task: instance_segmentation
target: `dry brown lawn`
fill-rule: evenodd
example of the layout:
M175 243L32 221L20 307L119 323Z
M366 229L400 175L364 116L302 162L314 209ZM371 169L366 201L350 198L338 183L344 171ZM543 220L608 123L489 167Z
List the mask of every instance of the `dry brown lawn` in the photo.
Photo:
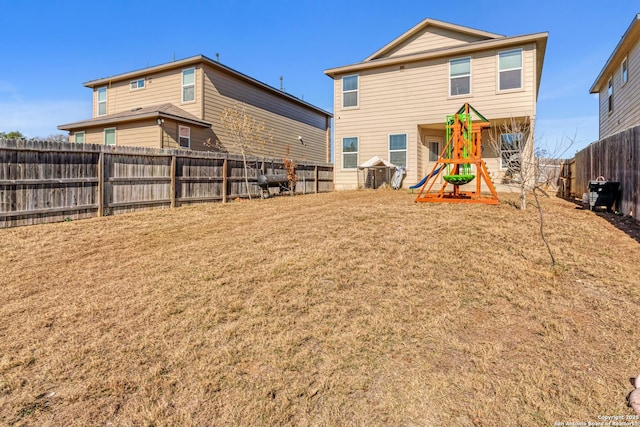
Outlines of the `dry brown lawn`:
M640 244L599 215L558 199L543 199L548 236L558 262L554 268L538 235L537 211L516 211L505 194L499 206L413 203L414 196L402 191L365 191L276 198L245 203L213 204L62 223L0 230L0 425L242 425L547 426L563 422L595 422L600 417L633 415L626 403L631 378L640 372L640 284Z

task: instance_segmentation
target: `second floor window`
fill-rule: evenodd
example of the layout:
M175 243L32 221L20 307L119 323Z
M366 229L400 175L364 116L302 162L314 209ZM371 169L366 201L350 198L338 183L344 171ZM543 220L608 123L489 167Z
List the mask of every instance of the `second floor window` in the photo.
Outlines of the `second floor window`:
M522 49L517 49L499 53L499 90L522 89Z
M182 102L188 102L195 101L195 68L191 68L182 71Z
M358 107L358 86L359 84L357 75L350 76L346 76L342 78L342 95L343 102L342 104L343 108L354 107Z
M130 82L130 90L132 90L143 89L145 86L145 80L143 79L137 79L139 80L134 80Z
M627 82L628 78L628 59L625 57L622 63L621 68L621 81L623 85Z
M450 96L467 95L471 93L471 80L470 58L460 58L449 61L450 81Z
M97 115L99 116L108 114L107 113L107 87L102 87L97 89Z

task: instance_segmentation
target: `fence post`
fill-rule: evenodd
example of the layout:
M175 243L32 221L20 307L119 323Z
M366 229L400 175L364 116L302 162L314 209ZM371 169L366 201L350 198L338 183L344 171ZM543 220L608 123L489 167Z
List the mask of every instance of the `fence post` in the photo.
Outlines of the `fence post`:
M170 207L175 209L176 205L176 175L177 159L176 155L171 156L170 173Z
M319 180L318 166L316 165L314 168L314 185L315 193L317 194L319 191L319 184L318 180Z
M228 159L225 155L224 161L223 159L222 174L222 203L226 203L227 201L227 188L228 184L227 180L228 168Z
M98 184L97 185L97 201L98 205L97 216L101 218L104 214L104 152L100 151L98 160L97 171Z

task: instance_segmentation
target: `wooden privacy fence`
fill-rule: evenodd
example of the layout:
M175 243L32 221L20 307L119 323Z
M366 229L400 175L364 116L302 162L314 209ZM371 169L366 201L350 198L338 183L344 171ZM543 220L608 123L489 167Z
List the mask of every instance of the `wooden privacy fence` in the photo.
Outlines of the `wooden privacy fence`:
M262 195L256 181L261 173L286 175L282 159L249 157L249 187L245 184L243 159L240 155L172 149L158 149L19 140L0 140L0 228L118 214L154 208L165 208L207 202L225 202L231 199ZM333 165L310 162L297 162L296 173L299 178L294 192L301 194L333 191Z
M584 149L575 154L575 164L568 168L574 176L570 176L572 187L569 192L579 198L585 193L588 193L588 182L601 176L610 181L617 181L621 183L621 192L618 210L625 215L631 215L636 219L640 219L638 212L640 208L640 126L630 128L591 144Z

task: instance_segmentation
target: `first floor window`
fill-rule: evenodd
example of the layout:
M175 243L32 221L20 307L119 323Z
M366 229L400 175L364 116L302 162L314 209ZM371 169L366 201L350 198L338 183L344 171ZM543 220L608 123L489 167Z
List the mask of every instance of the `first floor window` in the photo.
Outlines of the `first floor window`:
M85 132L83 131L79 131L74 133L74 139L75 143L84 143L85 141Z
M107 87L102 87L97 89L97 115L99 116L108 114L107 113Z
M407 134L394 134L389 136L389 161L396 166L407 166Z
M353 169L357 168L358 162L358 137L350 137L348 138L343 138L342 142L343 162L342 169Z
M190 148L190 129L189 127L179 126L179 146L183 148Z
M436 161L439 159L440 151L440 146L439 142L429 142L429 161L434 162L432 161Z
M182 102L188 102L195 101L195 68L191 68L182 71Z
M104 130L104 144L107 145L116 145L116 129L114 128L107 128L105 129Z
M508 134L501 134L501 148L500 152L501 158L501 168L506 169L519 170L521 161L520 157L520 153L522 146L522 133L510 133Z
M522 49L517 49L499 53L499 90L522 89Z
M471 77L470 58L460 58L460 59L449 60L450 78L450 96L467 95L471 93Z

